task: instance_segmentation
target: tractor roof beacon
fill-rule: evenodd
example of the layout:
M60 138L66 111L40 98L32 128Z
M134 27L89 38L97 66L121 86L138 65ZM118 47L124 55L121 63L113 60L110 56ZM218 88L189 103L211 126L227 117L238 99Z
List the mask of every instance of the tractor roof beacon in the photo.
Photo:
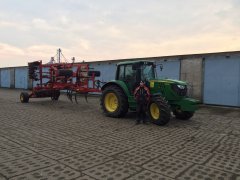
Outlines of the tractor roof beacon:
M136 102L133 95L133 92L141 80L145 81L150 90L151 96L150 102L148 106L148 113L150 117L152 122L158 125L164 125L168 123L171 116L172 111L177 119L186 120L190 119L193 115L196 110L197 110L199 101L188 97L187 94L187 84L186 82L170 79L156 79L155 63L150 61L128 61L117 64L116 79L105 84L102 88L101 107L106 116L117 118L125 116L128 111L128 109L132 110L136 110Z

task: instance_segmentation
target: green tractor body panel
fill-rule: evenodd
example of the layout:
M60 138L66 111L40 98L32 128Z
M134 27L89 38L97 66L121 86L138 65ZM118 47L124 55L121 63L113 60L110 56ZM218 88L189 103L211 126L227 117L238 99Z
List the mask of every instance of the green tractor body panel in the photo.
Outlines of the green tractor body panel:
M186 82L182 81L175 80L169 79L160 79L158 80L151 80L146 83L150 84L150 91L153 96L158 95L162 96L168 101L170 106L173 111L177 108L179 108L183 111L192 111L192 112L196 111L198 107L199 101L194 99L183 96L180 95L176 92L172 90L172 86L176 85L187 86ZM136 102L133 95L133 92L130 92L128 88L126 83L124 81L116 80L112 80L104 85L102 88L103 89L110 85L114 84L118 86L123 90L126 95L127 96L130 110L136 110Z
M189 111L193 112L197 110L198 106L197 106L200 102L197 100L190 98L186 96L187 90L187 83L183 81L168 79L161 79L157 80L150 80L150 90L151 94L158 94L164 97L169 103L173 111L177 108L179 108L183 111Z
M159 96L163 97L167 101L170 108L173 113L177 111L177 113L182 112L190 112L194 113L198 108L199 101L188 97L187 92L187 83L183 81L176 80L170 79L157 79L155 69L156 66L154 62L148 61L129 61L125 62L117 63L117 69L116 76L115 80L113 80L105 84L102 88L103 92L106 87L110 86L115 85L122 89L128 101L128 106L130 110L136 110L136 102L134 98L133 92L135 88L139 85L140 80L143 80L149 88L152 96Z

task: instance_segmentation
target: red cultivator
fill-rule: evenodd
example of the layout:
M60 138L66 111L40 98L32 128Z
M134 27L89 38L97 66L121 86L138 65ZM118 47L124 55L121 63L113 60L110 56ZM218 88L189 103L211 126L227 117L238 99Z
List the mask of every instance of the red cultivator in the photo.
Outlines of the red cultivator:
M87 101L87 94L95 92L101 92L100 88L101 84L100 80L95 80L95 77L101 76L99 71L91 71L88 64L84 63L64 63L46 64L42 64L42 61L36 61L34 62L28 63L29 73L29 78L33 80L35 86L30 94L26 92L22 92L20 96L21 103L27 103L29 100L29 98L40 98L49 97L53 100L58 100L61 90L65 90L68 97L72 102L73 96L77 104L77 97L80 95L84 95Z

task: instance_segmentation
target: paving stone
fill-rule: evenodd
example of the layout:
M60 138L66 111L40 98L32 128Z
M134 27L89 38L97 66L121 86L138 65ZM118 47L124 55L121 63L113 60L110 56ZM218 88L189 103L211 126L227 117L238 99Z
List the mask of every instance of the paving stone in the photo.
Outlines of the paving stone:
M192 165L193 163L188 162L178 159L168 156L161 156L143 165L143 168L166 176L174 178L180 174L182 172Z
M9 140L4 138L0 137L0 150L5 150L9 149L18 148L20 147L20 145Z
M104 144L97 146L95 150L98 152L99 152L106 155L110 156L120 153L124 151L126 151L133 148L133 146L127 145L126 145L123 143L108 143Z
M199 132L193 136L194 140L199 141L199 142L204 141L216 143L220 141L220 140L224 138L225 134L213 133L209 133L205 131L201 131Z
M223 171L221 171L211 168L204 166L199 165L195 165L188 170L179 177L176 179L181 180L212 180L214 179L229 180L234 178L234 175L232 173L228 173Z
M211 167L222 170L234 173L240 175L240 163L239 159L235 158L237 157L232 156L228 156L216 154L216 155L213 156L206 165L210 167Z
M64 165L60 164L58 164L45 168L22 175L13 178L10 180L32 180L45 179L54 180L58 180L63 179L61 180L67 179L65 180L72 179L79 177L81 174L81 173L70 168Z
M143 172L151 172L154 176L155 174L172 178L181 177L192 170L199 163L207 169L202 171L207 171L214 170L227 173L235 174L234 180L240 176L239 172L240 144L240 120L239 111L228 109L226 113L222 113L227 110L221 108L201 107L190 121L179 121L174 118L165 126L157 126L152 124L135 126L135 114L130 112L126 117L118 120L106 117L101 112L99 108L99 98L93 98L87 103L80 101L78 105L74 104L68 102L66 96L61 96L59 101L53 102L48 99L31 99L29 104L25 104L19 103L19 95L20 91L12 90L0 89L0 178L2 174L6 178L20 176L51 167L56 164L61 162L71 169L85 171L106 164L111 161L115 160L118 162L122 160L126 164L136 167L134 163L144 167L151 164ZM141 179L143 175L142 170L132 172L125 178L137 178ZM95 176L87 175L82 173L75 179L97 179ZM38 163L34 156L38 156L52 162L48 164ZM26 151L33 152L39 155L27 155ZM154 155L146 157L146 152L154 154ZM14 151L13 149L21 149L21 151ZM220 158L215 158L218 156L224 156ZM33 159L27 162L26 159ZM155 157L155 153L160 155ZM52 159L59 160L56 162ZM211 153L211 157L207 158ZM141 149L136 152L136 149Z
M6 178L0 174L0 180L6 180Z
M14 176L32 171L37 169L42 168L56 164L56 162L40 155L35 155L33 156L29 156L29 157L13 161L6 162L4 163L0 163L0 173L9 178Z
M88 150L88 149L72 147L67 148L61 147L63 148L52 149L45 151L40 152L40 154L41 154L55 160L63 159L64 158L85 152L89 151Z
M0 162L2 163L8 161L10 161L22 158L36 154L36 153L25 148L16 148L12 149L4 150L0 151Z
M75 179L73 180L97 180L91 177L86 175L85 175L82 176Z
M60 162L69 166L73 168L73 169L80 170L84 170L86 169L108 161L112 160L112 158L97 152L93 151L89 151L81 154L76 155L63 159L60 160Z
M200 141L200 142L193 140L183 145L185 149L195 149L201 151L201 150L210 152L214 150L218 145L217 143L211 143L204 141L205 142Z
M172 155L172 156L177 158L180 159L191 162L199 164L202 164L208 160L213 154L207 151L194 149L187 149L185 148L181 150Z
M228 156L236 157L236 158L240 159L240 144L239 146L237 145L235 146L221 145L220 146L216 148L214 152L218 154L222 154Z
M141 149L136 149L136 148L131 150L118 154L115 156L114 157L128 163L136 165L141 165L150 160L155 158L160 155L159 154L154 152L149 151Z
M240 138L236 136L228 136L224 137L220 143L226 145L232 146L236 146L236 145L240 146Z
M160 174L156 173L146 170L143 171L129 178L126 179L129 180L173 180L172 178L164 176Z
M83 171L83 173L88 175L97 179L101 179L116 180L114 179L120 180L124 179L132 175L137 173L138 172L142 169L136 166L130 165L124 162L116 160L114 160L105 163Z
M182 149L183 147L179 145L174 144L167 142L157 142L155 143L154 143L143 148L144 149L151 152L155 152L163 155L169 155Z

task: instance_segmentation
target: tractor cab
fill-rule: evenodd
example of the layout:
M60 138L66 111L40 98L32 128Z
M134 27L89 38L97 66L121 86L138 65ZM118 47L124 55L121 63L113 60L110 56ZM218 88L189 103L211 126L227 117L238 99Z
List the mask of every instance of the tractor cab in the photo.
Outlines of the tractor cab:
M158 125L164 125L168 123L171 117L171 111L177 119L181 119L185 120L190 119L193 115L197 108L198 101L187 96L187 86L186 82L181 81L177 80L167 79L160 79L156 78L155 66L154 62L150 61L128 61L124 62L118 63L117 67L116 76L115 80L113 80L107 83L102 87L101 104L102 109L104 113L108 116L117 118L125 116L128 110L136 110L136 101L133 95L134 90L139 84L141 80L145 81L145 84L149 87L151 96L147 106L147 110L150 118L152 122Z
M116 80L122 81L125 82L131 94L132 92L133 94L134 89L138 86L140 81L142 80L147 84L145 85L149 86L149 82L151 79L155 79L156 75L155 70L155 66L154 62L146 61L138 61L134 62L127 62L119 63L117 69L116 76Z

